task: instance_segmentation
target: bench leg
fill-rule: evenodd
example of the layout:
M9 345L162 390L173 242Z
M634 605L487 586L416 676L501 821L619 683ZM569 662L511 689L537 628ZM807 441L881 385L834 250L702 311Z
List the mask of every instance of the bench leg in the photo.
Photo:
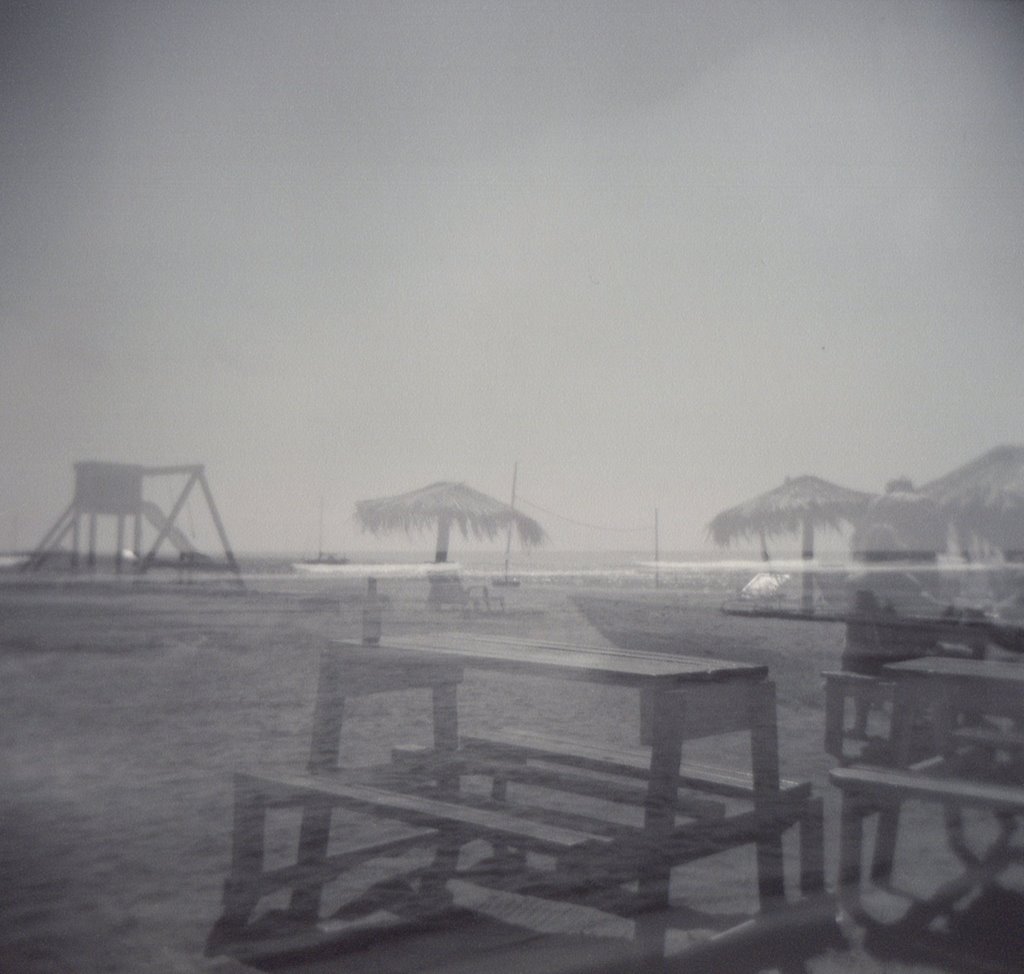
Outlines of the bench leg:
M782 829L778 821L777 810L780 784L775 689L774 683L766 682L752 689L750 703L751 748L755 811L760 819L757 846L758 887L761 910L771 909L785 899Z
M642 868L638 884L639 909L635 918L635 946L641 955L661 955L664 951L668 920L669 896L671 873L670 867L648 861Z
M872 810L856 792L843 790L841 801L837 893L845 912L854 920L860 922L865 916L861 901L861 893L864 819Z
M898 802L879 803L876 799L869 799L855 790L843 790L840 823L840 853L838 882L840 898L849 914L862 923L866 916L860 901L865 822L868 816L877 811L878 820L869 873L870 881L884 885L890 883L893 870L900 809Z
M900 819L900 807L898 803L892 802L885 805L879 810L874 849L870 874L872 881L882 884L890 884L894 866Z
M824 746L825 752L840 761L844 760L843 746L845 719L846 688L834 680L827 679L825 685L825 723Z
M890 736L894 760L897 767L909 766L914 756L915 724L921 711L921 701L910 685L902 684L895 690ZM885 885L891 882L899 829L900 805L899 801L884 801L878 806L879 814L870 874L871 880Z
M432 862L421 874L419 891L422 908L429 914L439 913L451 905L453 897L447 886L448 881L456 875L463 841L457 829L448 829L438 836L437 844Z
M823 800L819 797L808 799L807 807L799 822L801 863L800 880L800 892L806 896L821 893L824 889L824 819Z
M301 821L297 861L298 865L305 866L315 865L325 861L328 849L332 809L330 805L317 804L304 807ZM322 890L322 882L294 888L290 901L289 912L296 919L309 922L318 920Z

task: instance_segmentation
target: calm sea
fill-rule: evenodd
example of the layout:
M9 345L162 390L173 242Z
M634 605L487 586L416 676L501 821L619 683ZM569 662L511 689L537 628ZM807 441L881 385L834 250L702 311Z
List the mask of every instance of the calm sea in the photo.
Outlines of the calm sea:
M539 551L521 554L510 562L508 574L525 586L579 586L633 589L666 588L697 596L732 596L757 573L767 571L788 575L793 585L808 564L799 559L775 559L765 562L755 555L723 557L721 553L701 551L665 552L656 562L650 552L628 551ZM255 586L280 584L316 587L348 580L356 581L372 575L382 579L423 577L442 568L424 560L422 550L353 555L348 564L309 567L300 565L299 556L275 555L249 555L240 557L241 568ZM503 553L463 552L445 567L472 582L491 582L506 575ZM849 570L849 564L843 553L826 554L809 563L824 584L831 576L838 582Z

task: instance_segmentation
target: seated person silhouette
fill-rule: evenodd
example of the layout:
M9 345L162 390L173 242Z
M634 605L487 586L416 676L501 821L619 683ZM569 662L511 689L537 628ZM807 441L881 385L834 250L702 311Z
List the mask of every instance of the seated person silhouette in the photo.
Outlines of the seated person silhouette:
M842 661L842 670L877 677L885 664L927 655L937 645L934 627L914 627L913 619L935 620L946 606L931 594L928 583L910 568L920 554L907 552L895 530L888 524L871 527L861 559L867 567L847 579L849 617Z

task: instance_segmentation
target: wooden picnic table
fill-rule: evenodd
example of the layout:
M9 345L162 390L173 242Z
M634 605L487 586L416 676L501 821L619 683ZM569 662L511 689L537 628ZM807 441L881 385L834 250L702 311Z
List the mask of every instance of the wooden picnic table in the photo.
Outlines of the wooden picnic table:
M833 621L843 621L848 627L848 643L852 635L861 652L843 660L843 670L832 670L824 672L826 693L825 750L842 763L860 762L893 763L894 737L888 714L897 712L893 706L895 679L886 660L898 661L928 657L951 657L958 660L985 658L992 645L997 643L995 621L975 611L926 616L900 616L890 612L857 613L833 616ZM903 755L903 763L908 763L909 755Z
M946 917L945 925L955 925L957 906L989 889L1009 870L1024 864L1024 848L1015 840L1024 810L1024 666L1012 661L942 657L925 657L884 666L885 676L894 682L892 741L893 766L883 768L861 765L834 769L829 777L843 792L840 832L840 894L848 912L869 929L877 941L902 951L914 943L935 957L947 957L950 947L934 930L936 918ZM948 845L963 868L930 896L913 900L903 916L881 923L865 906L861 872L863 824L867 816L878 813L871 879L890 887L902 809L906 801L926 801L941 806ZM985 811L996 823L995 836L983 841L969 835L964 809ZM1007 967L980 956L958 958L966 970L1017 970L1012 961ZM922 727L931 739L925 758L917 761Z
M316 923L323 885L334 872L403 844L395 836L350 851L329 851L333 810L365 811L425 832L418 840L434 843L435 859L419 890L442 896L445 882L459 876L459 852L469 840L484 839L508 868L475 880L551 900L607 903L632 897L637 940L647 951L664 945L672 867L748 843L756 847L757 885L763 910L785 902L782 832L798 824L801 838L801 892L816 892L822 889L822 805L807 784L780 779L774 686L764 665L459 634L388 640L376 646L333 640L322 651L309 763L305 772L237 776L232 871L226 886L221 931L240 932L262 895L282 886L292 887L290 916ZM553 739L522 729L468 736L459 725L458 690L467 670L609 685L636 691L638 748L611 747L598 742ZM365 771L340 767L347 699L400 690L420 690L432 694L433 740L394 747L390 765ZM642 812L642 824L631 826L605 821L582 805L560 813L510 802L509 783L546 787L562 793L631 803ZM297 864L273 871L264 869L262 839L267 807L302 807ZM750 772L684 763L683 741L738 731L750 733ZM462 788L463 776L484 774L493 782L487 802ZM529 851L551 856L555 867L541 878L526 866ZM727 814L724 799L743 799L751 809Z
M935 754L946 753L959 716L966 715L985 716L1024 720L1024 666L1014 661L936 657L924 657L884 666L885 674L895 681L895 718L893 731L897 764L908 765L915 722L928 713L932 728Z

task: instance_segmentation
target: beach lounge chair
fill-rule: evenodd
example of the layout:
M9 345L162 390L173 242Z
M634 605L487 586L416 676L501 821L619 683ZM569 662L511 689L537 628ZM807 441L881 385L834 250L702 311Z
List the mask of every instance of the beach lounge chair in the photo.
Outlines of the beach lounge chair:
M505 608L504 597L498 594L492 594L488 586L484 584L463 585L460 575L456 572L431 574L429 578L430 588L427 604L433 609L455 608L467 613L484 613L503 612Z

